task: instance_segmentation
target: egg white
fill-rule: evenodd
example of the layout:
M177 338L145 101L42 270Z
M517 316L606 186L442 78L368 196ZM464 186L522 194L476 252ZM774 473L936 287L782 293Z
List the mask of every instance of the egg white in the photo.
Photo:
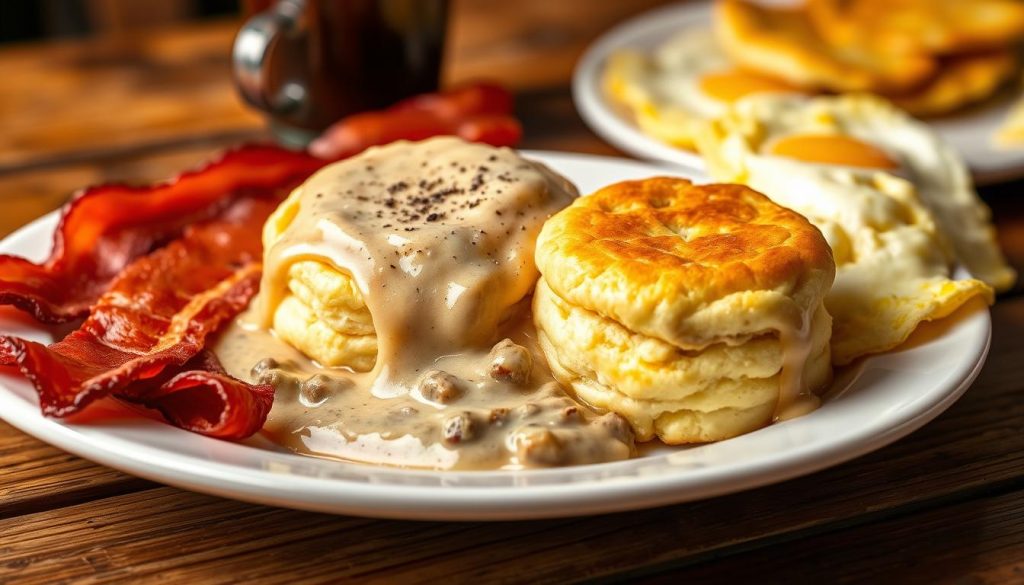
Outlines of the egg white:
M884 351L903 341L919 322L942 317L976 295L991 300L989 284L999 289L1011 285L1015 277L996 244L987 209L973 190L962 161L926 127L888 103L875 97L849 95L837 97L751 96L736 102L725 114L708 125L708 131L697 140L714 179L744 183L804 215L822 231L833 250L838 274L825 304L834 318L833 352L836 363L847 363L860 355ZM808 162L768 153L773 142L790 135L837 134L853 138L882 150L899 166L896 170ZM979 279L951 280L951 268L958 260Z

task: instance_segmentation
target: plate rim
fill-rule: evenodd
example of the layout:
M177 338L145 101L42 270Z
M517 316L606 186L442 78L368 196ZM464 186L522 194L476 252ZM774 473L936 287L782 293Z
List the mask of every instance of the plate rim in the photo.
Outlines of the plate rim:
M633 124L627 121L606 101L600 88L601 70L608 55L629 40L642 36L638 32L652 28L674 26L711 17L711 4L702 0L684 4L670 4L647 11L623 21L603 33L587 47L574 68L571 83L571 94L576 109L589 128L605 140L626 153L648 160L675 165L701 173L706 172L706 165L698 153L672 146L646 135Z
M144 478L190 490L257 503L321 512L401 519L460 520L502 520L548 518L614 512L679 503L737 492L819 471L880 448L920 428L955 402L968 388L983 367L991 341L991 318L988 310L978 311L969 325L983 329L975 357L961 361L946 372L947 390L931 396L896 424L876 428L870 423L843 441L820 445L813 443L743 463L739 470L720 465L702 469L674 469L668 473L643 477L614 477L550 484L514 483L510 486L456 485L420 486L287 474L287 482L281 481L282 476L268 469L253 470L222 461L199 461L192 454L170 453L148 444L140 445L103 427L97 430L42 417L33 401L26 401L0 380L0 418L35 438L84 458ZM683 169L623 158L572 153L524 150L523 155L546 162L561 160L566 163L623 164L651 173L665 172L679 174ZM404 477L433 477L455 474L535 478L539 480L581 470L595 473L630 461L589 466L515 472L445 472L383 468L382 474L397 473ZM33 221L0 241L0 248L6 249L55 225L58 210ZM267 452L260 455L272 463L278 455L292 462L323 461L297 455ZM354 465L365 471L367 466L329 461L329 465ZM163 430L185 431L154 422ZM213 447L224 442L203 437ZM252 450L257 447L227 443Z

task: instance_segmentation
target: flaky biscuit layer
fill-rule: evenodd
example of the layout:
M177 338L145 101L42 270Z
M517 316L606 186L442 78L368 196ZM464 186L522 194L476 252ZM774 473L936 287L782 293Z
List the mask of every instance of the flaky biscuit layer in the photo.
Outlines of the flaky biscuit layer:
M326 367L347 367L357 371L370 371L375 364L377 353L377 339L375 334L363 335L341 333L331 327L312 309L293 294L285 296L274 311L272 325L279 338Z
M749 432L770 422L780 395L780 373L785 349L774 331L731 343L718 343L697 351L683 350L664 341L631 331L615 321L569 303L554 293L541 279L534 297L534 317L541 345L554 374L581 399L597 407L620 413L631 422L640 440L660 439L670 444L716 441ZM809 357L802 372L809 387L816 390L827 384L831 376L829 345L831 320L820 301L810 321Z

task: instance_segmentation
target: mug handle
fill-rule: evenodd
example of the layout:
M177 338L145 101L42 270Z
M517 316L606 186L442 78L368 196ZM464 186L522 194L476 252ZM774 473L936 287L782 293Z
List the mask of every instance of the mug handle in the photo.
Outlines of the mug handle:
M233 72L236 85L243 98L250 104L271 114L285 114L295 110L305 101L306 91L303 85L295 81L288 81L276 93L266 86L274 48L282 38L295 34L300 28L300 19L305 4L305 0L279 0L274 6L248 19L236 37L233 48Z

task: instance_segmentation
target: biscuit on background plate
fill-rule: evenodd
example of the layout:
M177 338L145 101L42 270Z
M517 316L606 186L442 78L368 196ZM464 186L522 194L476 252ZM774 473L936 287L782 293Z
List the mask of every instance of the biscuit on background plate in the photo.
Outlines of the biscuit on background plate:
M1001 48L1019 40L1024 33L1024 4L1016 0L805 0L806 10L816 29L830 42L838 46L873 45L887 52L909 52L945 54L957 54Z
M805 11L799 7L770 7L743 0L720 0L716 3L713 21L717 38L728 55L739 64L759 72L777 77L803 87L841 92L858 91L905 91L922 84L938 71L938 63L931 55L921 53L885 51L870 44L836 47L821 36Z
M939 72L931 79L922 85L909 91L885 96L898 106L912 115L926 117L946 114L991 97L1001 86L1018 73L1018 61L1012 49L997 49L986 52L950 57L942 60Z

